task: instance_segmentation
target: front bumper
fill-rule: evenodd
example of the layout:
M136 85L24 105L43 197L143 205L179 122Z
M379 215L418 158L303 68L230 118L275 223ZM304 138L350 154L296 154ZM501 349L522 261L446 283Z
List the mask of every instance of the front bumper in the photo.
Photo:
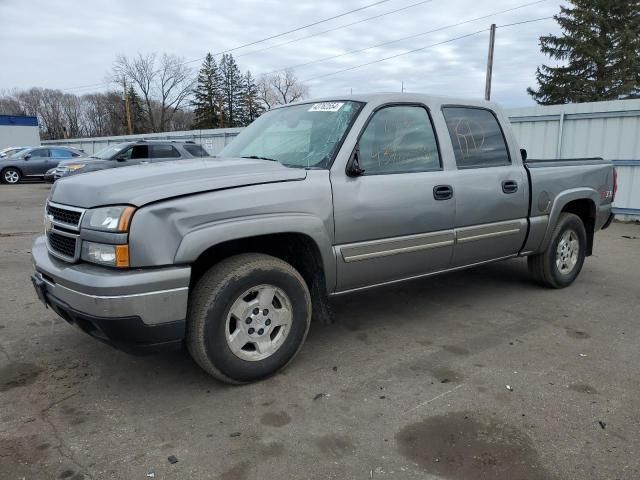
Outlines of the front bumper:
M190 267L180 267L122 270L115 270L84 263L72 264L60 261L48 254L45 237L39 237L33 245L32 254L35 269L33 280L39 295L61 317L89 334L122 350L132 352L144 352L176 347L180 345L185 333Z

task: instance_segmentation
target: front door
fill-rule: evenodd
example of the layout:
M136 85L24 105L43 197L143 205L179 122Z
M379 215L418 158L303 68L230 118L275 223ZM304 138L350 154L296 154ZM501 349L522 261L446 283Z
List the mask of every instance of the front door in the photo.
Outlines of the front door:
M150 158L149 145L144 144L142 145L134 145L117 155L116 167L120 167L136 165L143 163L148 163Z
M402 105L386 105L373 112L358 141L360 166L365 173L351 178L342 169L331 171L331 180L333 192L337 265L337 291L343 291L393 281L447 268L452 256L454 240L455 199L446 192L451 187L455 172L443 170L442 162L429 112L424 105Z
M516 152L510 153L502 130L494 112L485 108L462 107L455 106L442 109L449 133L458 170L454 183L456 195L456 243L452 266L457 267L500 258L518 253L526 237L529 199L528 180L525 170L518 160L513 162Z
M49 167L48 164L50 152L48 148L38 148L29 152L28 157L24 159L22 170L25 176L32 176L43 175Z

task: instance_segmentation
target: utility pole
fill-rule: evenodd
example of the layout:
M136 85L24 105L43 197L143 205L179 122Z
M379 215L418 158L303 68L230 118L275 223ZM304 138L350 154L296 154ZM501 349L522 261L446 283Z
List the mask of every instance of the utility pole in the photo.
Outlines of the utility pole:
M485 100L489 101L491 97L491 89L492 75L493 63L495 40L496 24L492 24L490 30L490 36L488 57L487 66L486 76L485 93Z
M125 113L127 121L128 132L129 136L133 134L132 127L131 114L130 109L128 92L126 84L126 79L123 78L124 99L125 107Z
M401 93L404 93L404 83L402 79L401 82Z

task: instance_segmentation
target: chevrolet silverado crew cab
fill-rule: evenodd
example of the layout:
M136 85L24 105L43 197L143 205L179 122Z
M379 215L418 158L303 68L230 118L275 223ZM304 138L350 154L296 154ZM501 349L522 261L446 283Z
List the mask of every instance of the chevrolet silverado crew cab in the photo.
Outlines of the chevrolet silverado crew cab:
M617 187L612 163L599 159L526 161L526 152L519 149L504 114L494 104L403 93L366 95L293 104L269 110L248 127L216 157L135 166L72 176L54 184L45 211L45 235L36 240L32 250L35 269L32 279L39 297L59 315L92 336L126 351L157 350L185 344L195 361L214 377L233 384L262 379L287 365L301 348L313 318L330 321L329 297L526 255L532 278L551 289L571 285L592 251L595 232L612 222L611 205Z

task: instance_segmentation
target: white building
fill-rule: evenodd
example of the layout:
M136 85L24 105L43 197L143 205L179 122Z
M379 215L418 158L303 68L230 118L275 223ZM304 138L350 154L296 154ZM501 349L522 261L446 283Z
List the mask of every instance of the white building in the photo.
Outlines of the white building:
M37 117L33 116L0 115L0 149L13 146L39 146L40 142L39 127Z

